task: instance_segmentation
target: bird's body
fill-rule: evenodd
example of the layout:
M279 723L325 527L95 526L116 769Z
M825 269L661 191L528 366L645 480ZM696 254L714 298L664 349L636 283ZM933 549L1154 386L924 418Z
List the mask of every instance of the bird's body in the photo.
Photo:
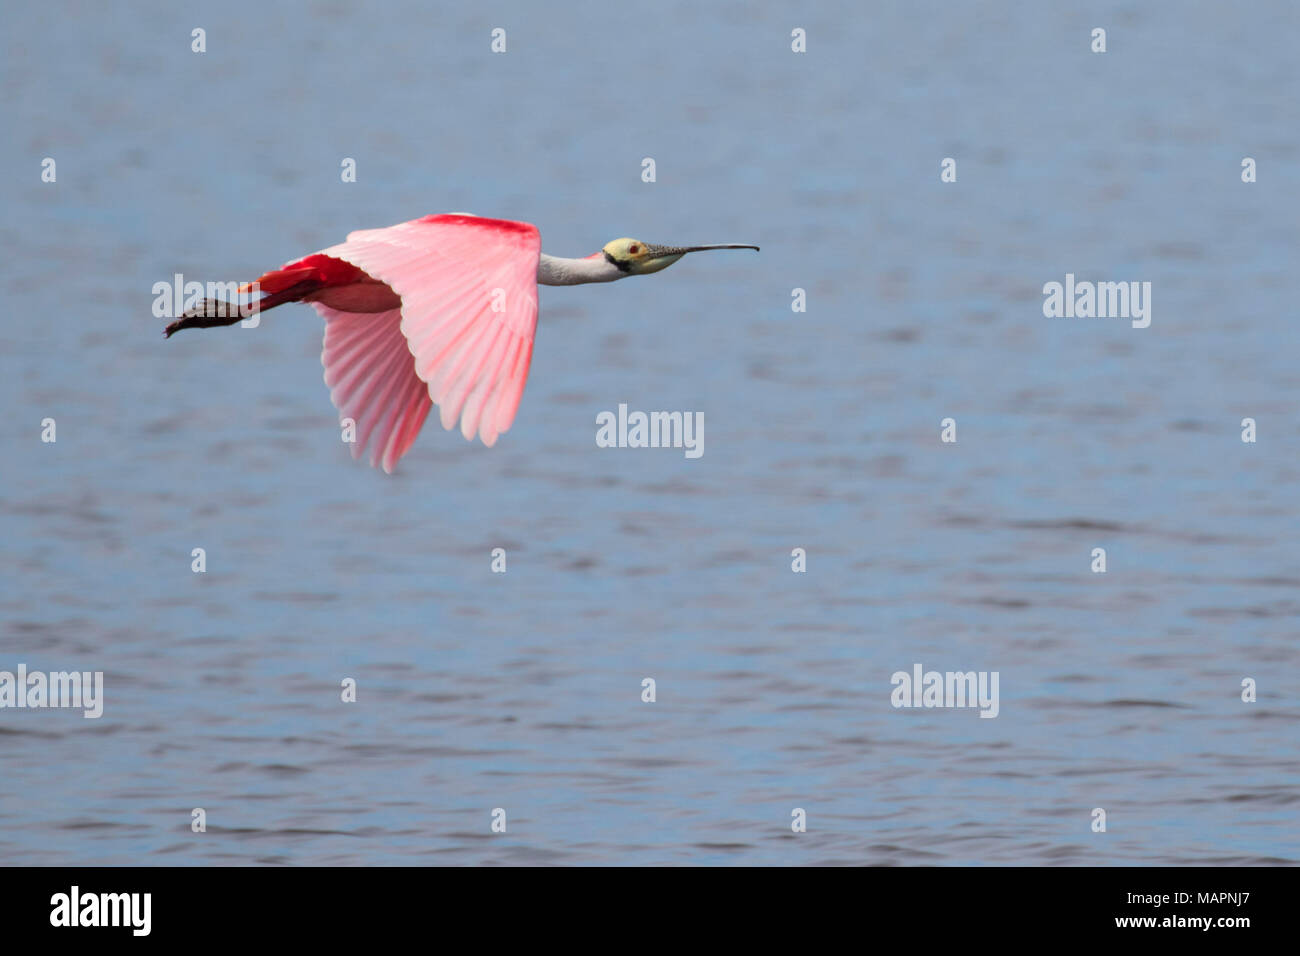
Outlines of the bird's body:
M310 303L326 322L322 361L325 381L342 420L355 422L354 458L370 448L370 463L390 471L412 444L433 405L438 405L443 428L450 429L459 421L463 436L492 445L513 423L528 374L538 316L537 285L571 285L602 282L659 271L693 250L755 246L662 247L629 239L614 240L591 257L568 259L541 254L539 230L529 223L451 214L429 216L388 227L350 233L345 242L282 266L240 289L265 295L250 306L257 313L294 300ZM235 324L242 316L229 317L229 304L208 300L167 327L168 337L183 328Z

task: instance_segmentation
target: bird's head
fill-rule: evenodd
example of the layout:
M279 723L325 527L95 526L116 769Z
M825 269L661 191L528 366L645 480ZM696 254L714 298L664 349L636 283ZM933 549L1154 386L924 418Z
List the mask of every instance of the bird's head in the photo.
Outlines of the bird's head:
M723 249L752 249L757 251L759 247L753 245L733 244L708 245L680 247L657 245L630 238L620 238L606 244L602 251L606 261L629 275L649 274L667 268L689 252Z

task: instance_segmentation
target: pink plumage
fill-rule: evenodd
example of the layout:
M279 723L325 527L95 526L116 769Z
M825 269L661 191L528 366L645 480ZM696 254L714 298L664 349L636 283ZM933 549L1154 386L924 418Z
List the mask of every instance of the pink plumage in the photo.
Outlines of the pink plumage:
M369 443L371 466L382 466L389 474L414 441L432 405L425 383L416 375L401 327L400 309L381 313L351 313L339 311L315 302L313 306L326 322L322 360L325 381L342 423L351 418L355 428L354 458L360 458Z
M450 430L458 422L466 440L478 435L488 447L513 423L528 375L538 315L536 280L540 248L540 233L530 224L460 215L435 215L385 228L352 232L345 241L318 254L346 262L386 285L401 299L400 308L379 313L346 311L330 307L328 292L306 297L328 323L322 357L325 379L341 418L353 418L357 426L355 457L371 442L371 462L389 471L409 448L432 403L438 405L443 428Z
M434 404L445 430L459 424L463 437L491 446L514 422L528 376L538 316L537 283L562 286L604 282L659 272L688 253L714 249L758 249L750 245L660 246L628 238L613 240L596 254L574 260L541 254L539 230L529 223L454 214L428 216L385 228L352 232L344 242L285 265L238 289L239 293L264 293L250 303L252 312L263 312L289 302L309 302L326 322L322 359L324 378L343 425L355 427L353 454L358 459L369 449L371 464L389 472L409 449ZM248 314L227 302L208 298L165 327L167 338L182 329L230 326Z

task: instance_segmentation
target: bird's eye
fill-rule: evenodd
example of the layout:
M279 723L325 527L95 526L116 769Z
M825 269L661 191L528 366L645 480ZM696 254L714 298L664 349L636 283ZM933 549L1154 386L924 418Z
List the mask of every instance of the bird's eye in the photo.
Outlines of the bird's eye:
M634 254L639 253L640 249L639 245L634 243L629 246L629 253Z

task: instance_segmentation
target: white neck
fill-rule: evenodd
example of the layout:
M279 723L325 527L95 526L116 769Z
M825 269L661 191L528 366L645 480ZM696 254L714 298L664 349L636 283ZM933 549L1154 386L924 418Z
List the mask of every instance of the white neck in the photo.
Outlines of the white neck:
M624 272L611 263L601 254L586 258L568 258L554 257L541 252L537 272L537 280L539 284L557 286L607 282L625 277L630 273Z

